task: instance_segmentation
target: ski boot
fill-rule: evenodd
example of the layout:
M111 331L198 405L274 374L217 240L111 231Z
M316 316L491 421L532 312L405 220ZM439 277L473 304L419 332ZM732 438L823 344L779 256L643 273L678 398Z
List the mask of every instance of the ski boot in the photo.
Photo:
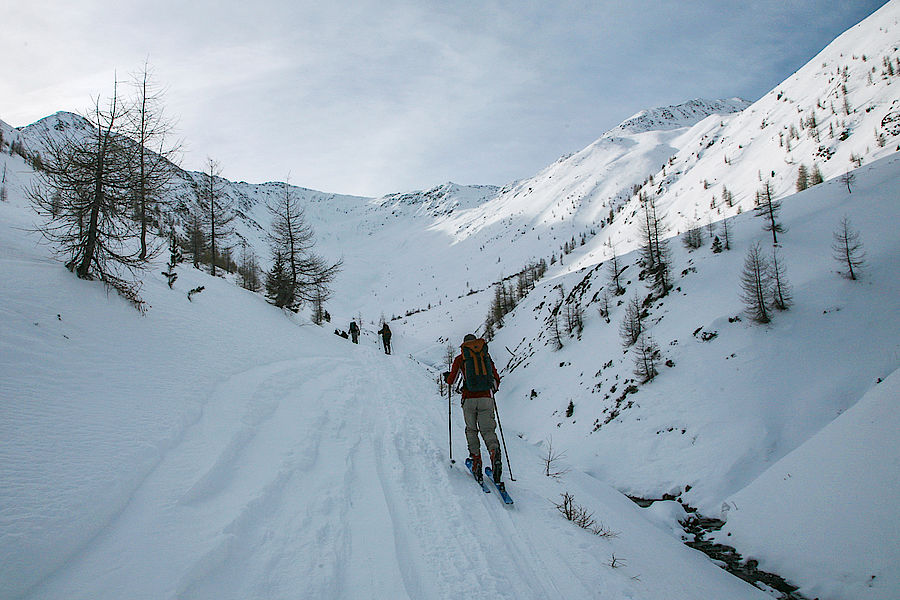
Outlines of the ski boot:
M483 476L482 463L480 454L471 454L470 458L472 462L471 469L473 475L478 482L481 483L483 482Z
M498 448L490 452L493 480L498 486L501 484L502 468L502 461L500 449Z

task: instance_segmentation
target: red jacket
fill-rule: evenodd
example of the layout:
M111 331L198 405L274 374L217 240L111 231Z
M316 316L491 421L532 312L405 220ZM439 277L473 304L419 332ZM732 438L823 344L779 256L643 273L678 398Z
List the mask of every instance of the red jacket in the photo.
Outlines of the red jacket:
M452 386L461 370L464 378L463 361L463 356L461 352L454 360L451 369L446 381ZM484 391L471 391L467 390L463 382L462 393L462 399L473 398L484 398L492 396L492 391L488 390ZM500 381L500 377L492 361L493 376L495 381L494 387L494 391L499 390ZM463 346L471 345L480 349L486 342L482 339L464 342Z

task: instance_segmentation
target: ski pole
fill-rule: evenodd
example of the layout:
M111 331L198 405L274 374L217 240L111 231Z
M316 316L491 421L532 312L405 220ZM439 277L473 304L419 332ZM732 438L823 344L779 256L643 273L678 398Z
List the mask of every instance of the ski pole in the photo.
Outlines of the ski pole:
M452 387L449 382L447 382L448 390L448 428L449 446L450 462L452 466L455 462L452 456L452 424L451 420L452 416Z
M494 405L495 413L503 444L504 449L504 453L506 456L509 479L512 481L516 481L512 474L509 456L505 440L505 437L503 433L502 424L500 420L499 413L495 396L492 391L492 398L494 401Z

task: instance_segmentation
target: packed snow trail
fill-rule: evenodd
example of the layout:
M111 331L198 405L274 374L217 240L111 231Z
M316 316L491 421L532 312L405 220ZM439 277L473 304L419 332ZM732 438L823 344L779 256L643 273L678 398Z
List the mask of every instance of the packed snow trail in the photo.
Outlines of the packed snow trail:
M649 597L682 584L686 597L703 589L719 597L751 598L757 593L697 556L711 576L699 582L644 581L638 572L609 568L609 542L578 529L557 515L536 460L515 485L518 503L512 510L479 491L463 468L448 468L446 441L446 408L424 371L402 357L386 357L369 348L323 344L319 353L253 368L226 379L217 386L199 418L132 495L124 510L84 549L27 594L27 598L219 598L536 598ZM454 426L461 434L461 417L455 407ZM518 451L512 460L523 460L528 451ZM686 551L672 538L672 549ZM663 572L673 566L663 558Z

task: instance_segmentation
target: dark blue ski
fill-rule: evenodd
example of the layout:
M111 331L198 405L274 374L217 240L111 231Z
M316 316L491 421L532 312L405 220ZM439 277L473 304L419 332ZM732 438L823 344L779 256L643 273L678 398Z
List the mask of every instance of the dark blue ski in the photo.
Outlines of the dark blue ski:
M475 474L472 468L472 458L466 458L465 463L470 472L475 479ZM475 480L480 484L484 493L490 493L490 489L484 481L480 481L476 478Z
M486 478L492 482L497 489L498 492L505 503L510 505L514 503L513 499L510 497L505 488L505 483L501 482L498 484L494 482L492 474L492 469L489 467L485 467L485 474Z

